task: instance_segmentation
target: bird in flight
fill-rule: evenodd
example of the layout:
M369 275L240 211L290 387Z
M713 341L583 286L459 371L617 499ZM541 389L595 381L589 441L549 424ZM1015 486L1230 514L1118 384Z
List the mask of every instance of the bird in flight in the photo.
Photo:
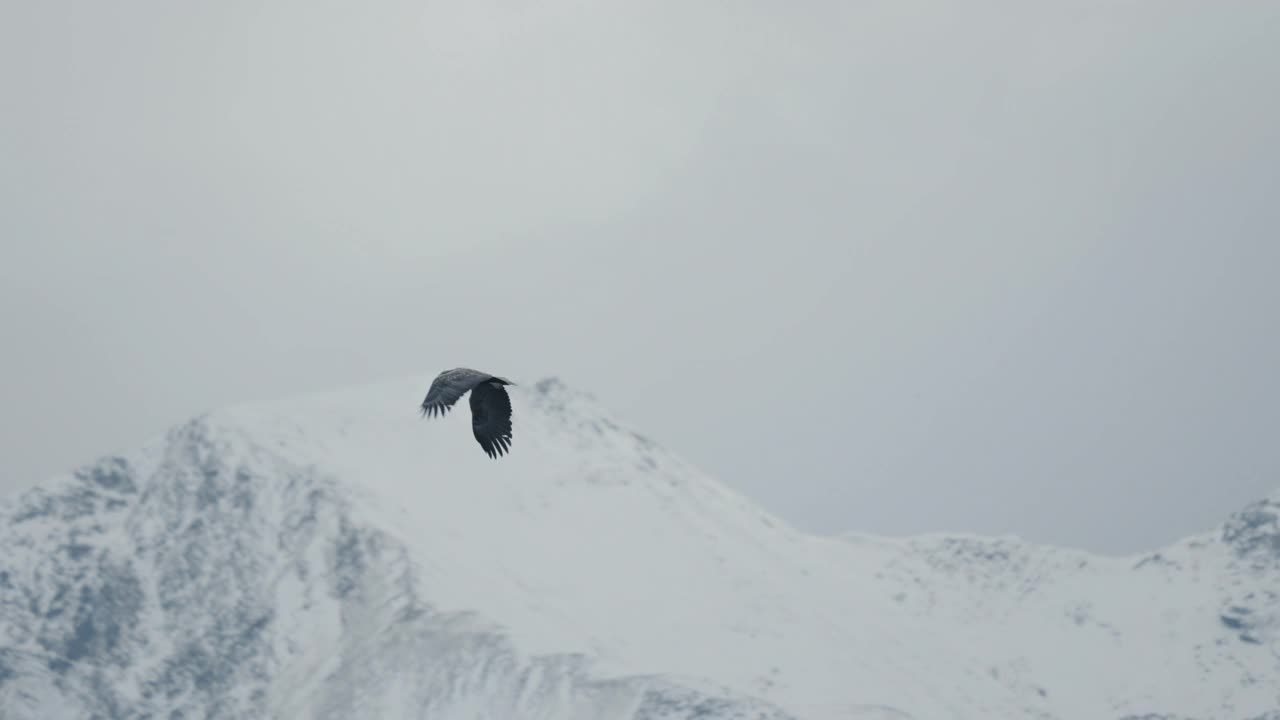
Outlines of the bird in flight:
M504 386L513 384L509 380L468 368L455 368L440 373L433 381L420 407L423 416L444 416L461 397L469 391L473 433L476 440L490 458L495 458L509 451L512 440L511 403Z

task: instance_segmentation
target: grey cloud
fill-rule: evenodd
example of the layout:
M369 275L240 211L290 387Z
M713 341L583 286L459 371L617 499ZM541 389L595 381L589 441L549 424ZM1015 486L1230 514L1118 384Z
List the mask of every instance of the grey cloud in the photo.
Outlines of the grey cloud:
M820 531L996 531L1116 552L1151 546L1200 529L1280 483L1276 331L1280 166L1280 8L1261 3L815 3L787 6L759 3L224 3L192 7L138 0L117 5L9 3L0 10L0 205L0 325L5 336L0 487L11 489L146 436L207 407L464 363L527 380L554 373L591 390L633 422L796 524Z

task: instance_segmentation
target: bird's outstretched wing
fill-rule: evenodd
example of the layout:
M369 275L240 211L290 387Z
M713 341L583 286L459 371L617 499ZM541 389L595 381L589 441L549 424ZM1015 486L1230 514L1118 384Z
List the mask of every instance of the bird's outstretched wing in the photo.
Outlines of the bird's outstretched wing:
M489 374L466 368L455 368L441 373L434 379L420 407L423 416L444 416L463 395L481 383L495 378Z
M496 458L509 450L512 440L512 424L511 420L512 408L509 397L504 387L497 383L481 382L472 389L470 400L472 413L473 435L490 458Z

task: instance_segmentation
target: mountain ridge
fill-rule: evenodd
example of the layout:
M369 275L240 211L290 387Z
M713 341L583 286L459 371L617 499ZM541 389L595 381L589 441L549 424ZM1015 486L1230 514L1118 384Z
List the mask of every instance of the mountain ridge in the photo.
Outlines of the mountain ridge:
M348 717L357 712L379 717L807 718L1112 717L1158 713L1251 719L1279 706L1280 620L1271 609L1280 589L1279 493L1252 503L1215 529L1139 556L1116 558L1004 538L946 535L894 538L849 534L827 539L799 532L612 417L594 398L553 379L511 389L516 410L513 454L494 464L473 446L465 412L423 424L413 405L425 378L415 377L205 413L126 454L105 458L0 505L0 707L27 707L37 717L173 717ZM1114 668L1157 665L1126 684Z

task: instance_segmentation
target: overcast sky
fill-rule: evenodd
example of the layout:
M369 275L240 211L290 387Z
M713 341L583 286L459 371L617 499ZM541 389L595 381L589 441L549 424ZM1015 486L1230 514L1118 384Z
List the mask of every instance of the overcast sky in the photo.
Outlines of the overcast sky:
M0 2L0 492L9 493L103 453L127 448L208 408L468 364L529 383L550 374L595 394L626 420L795 524L818 532L980 531L1117 553L1147 549L1209 527L1280 482L1280 3L1249 1L870 2L246 1Z

